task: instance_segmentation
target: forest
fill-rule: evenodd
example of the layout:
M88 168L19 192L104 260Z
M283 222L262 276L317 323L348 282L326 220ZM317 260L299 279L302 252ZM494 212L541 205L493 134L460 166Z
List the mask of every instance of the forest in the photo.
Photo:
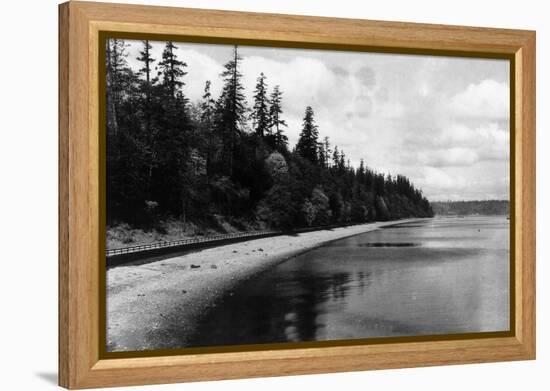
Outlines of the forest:
M258 74L252 102L246 102L242 80L240 48L235 46L220 75L211 75L223 79L223 88L218 96L212 96L211 81L205 81L202 99L192 102L186 97L185 89L188 67L184 58L178 58L174 41L165 43L161 58L153 58L151 42L142 40L139 56L140 69L132 69L128 64L128 45L123 39L108 39L106 48L107 226L123 224L144 229L161 229L164 222L175 221L197 234L209 231L249 230L270 228L279 229L365 222L410 217L432 217L433 213L430 203L407 177L374 172L362 159L357 167L353 167L343 150L324 137L316 122L314 108L305 104L300 136L296 145L289 145L284 110L284 93L278 85L270 87L268 75Z

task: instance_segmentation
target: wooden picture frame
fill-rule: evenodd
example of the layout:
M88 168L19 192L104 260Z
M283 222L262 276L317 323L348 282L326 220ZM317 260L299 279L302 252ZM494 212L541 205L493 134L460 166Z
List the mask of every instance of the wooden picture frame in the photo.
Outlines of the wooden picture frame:
M59 5L59 385L70 389L301 374L534 359L535 351L535 32L531 31L282 15L97 3L73 1ZM459 56L509 58L513 66L511 78L511 119L513 152L510 157L512 168L511 246L513 290L511 294L514 328L508 335L477 338L434 338L426 340L337 346L206 353L168 356L105 359L100 356L100 294L106 283L101 278L99 261L105 246L100 235L102 198L100 181L101 175L98 65L100 33L104 31L186 37L201 42L212 40L275 46L329 48L365 51L425 54L447 54Z

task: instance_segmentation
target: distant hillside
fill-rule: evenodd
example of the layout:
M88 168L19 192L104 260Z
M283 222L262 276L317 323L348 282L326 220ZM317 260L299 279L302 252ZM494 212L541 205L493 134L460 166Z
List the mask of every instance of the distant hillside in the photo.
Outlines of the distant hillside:
M465 201L431 202L433 210L436 215L509 215L509 201L505 200L489 200L487 201Z

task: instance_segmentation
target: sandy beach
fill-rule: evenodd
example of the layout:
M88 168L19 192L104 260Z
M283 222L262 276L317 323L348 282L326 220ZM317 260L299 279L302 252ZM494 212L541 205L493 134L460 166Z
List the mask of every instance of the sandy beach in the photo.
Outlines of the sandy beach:
M216 299L226 293L231 294L231 289L241 282L268 268L306 251L331 241L375 230L382 226L413 221L420 219L410 219L388 222L380 222L312 232L259 239L212 248L172 258L145 264L121 266L107 270L107 351L131 351L185 347L185 336L193 333L201 315L216 304Z

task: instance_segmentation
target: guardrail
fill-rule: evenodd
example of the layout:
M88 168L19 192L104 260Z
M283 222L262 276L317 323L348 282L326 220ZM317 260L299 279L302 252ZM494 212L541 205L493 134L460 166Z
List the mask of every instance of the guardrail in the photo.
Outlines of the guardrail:
M173 241L165 241L120 248L110 249L106 250L106 256L108 257L158 249L164 249L172 247L177 247L194 244L213 242L224 240L240 238L280 234L285 231L265 230L262 231L242 232L226 234L221 234L204 236L192 238Z
M337 224L322 226L300 228L291 230L268 230L211 235L172 241L164 241L113 249L107 249L106 254L107 258L117 256L122 256L128 254L134 254L142 252L148 252L154 250L169 249L172 247L179 247L203 244L207 245L211 242L213 244L220 242L228 241L232 239L262 237L273 235L295 234L300 233L344 227L366 223L347 223L345 224Z

